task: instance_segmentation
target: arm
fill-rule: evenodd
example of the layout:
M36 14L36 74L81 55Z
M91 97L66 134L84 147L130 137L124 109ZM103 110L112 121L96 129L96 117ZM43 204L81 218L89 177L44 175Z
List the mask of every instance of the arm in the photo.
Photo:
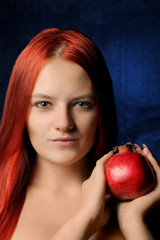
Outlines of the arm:
M133 240L137 239L144 240L154 240L154 239L151 233L148 228L148 227L143 220L144 219L139 219L139 221L136 217L135 221L131 218L126 226L124 227L128 228L123 230L123 234L126 240Z
M70 240L88 240L90 236L89 231L88 233L89 223L88 219L83 215L84 214L78 213L75 217L71 219L65 224L61 227L59 231L58 230L50 240L63 240L61 239Z
M160 168L156 160L153 156L145 144L144 147L143 151L137 144L137 152L139 152L145 156L151 163L157 175L157 184L155 188L149 193L132 201L128 202L122 202L117 205L117 212L119 224L121 230L126 240L132 240L136 239L147 240L153 240L152 234L150 232L146 224L145 223L145 216L148 211L152 209L159 201L160 203ZM154 218L153 221L155 220Z
M106 224L110 216L110 212L109 201L110 197L106 198L106 182L104 168L105 162L113 155L112 151L107 154L97 161L96 166L93 171L89 179L88 179L82 184L81 201L81 205L79 210L77 214L63 225L54 235L50 240L61 240L63 239L68 240L87 240L96 232L103 226Z

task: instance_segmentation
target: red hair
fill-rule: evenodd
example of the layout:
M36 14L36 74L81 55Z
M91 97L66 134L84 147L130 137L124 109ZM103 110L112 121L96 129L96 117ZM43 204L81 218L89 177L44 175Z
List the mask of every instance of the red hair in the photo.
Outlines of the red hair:
M88 74L92 82L96 93L99 110L99 127L93 153L97 158L101 156L107 151L111 149L116 143L117 133L117 125L113 92L111 79L104 59L98 47L85 35L73 30L48 29L43 31L33 38L16 60L10 79L5 102L0 129L0 137L1 141L0 148L0 184L1 188L0 193L0 240L9 240L13 233L17 223L25 198L26 191L30 180L33 164L34 152L30 144L27 134L25 126L26 117L34 85L40 71L46 61L53 57L61 57L79 64Z

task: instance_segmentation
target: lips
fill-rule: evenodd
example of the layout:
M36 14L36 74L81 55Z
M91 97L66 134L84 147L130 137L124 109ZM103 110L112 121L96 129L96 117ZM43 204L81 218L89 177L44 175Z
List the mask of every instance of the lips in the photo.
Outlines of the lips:
M69 138L71 137L61 138L62 137L58 138L52 139L50 140L55 144L59 146L71 146L77 143L78 139L76 138L71 138L73 137Z

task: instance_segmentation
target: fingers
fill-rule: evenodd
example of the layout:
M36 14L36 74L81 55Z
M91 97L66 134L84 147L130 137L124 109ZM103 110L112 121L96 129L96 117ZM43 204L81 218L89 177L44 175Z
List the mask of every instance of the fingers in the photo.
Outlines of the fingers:
M156 173L157 177L157 188L159 188L160 182L160 167L158 162L154 157L147 146L145 145L147 144L143 144L143 150L139 145L135 144L134 144L136 147L136 152L143 154L143 155L151 164Z
M147 144L143 144L143 150L138 144L134 144L136 148L136 152L137 152L145 156L150 162L155 170L159 170L160 168L158 162L154 157L147 146L145 145Z
M103 156L103 157L98 160L97 159L96 165L92 173L93 176L95 173L96 172L100 174L104 175L104 169L105 165L109 159L113 156L113 151L111 151L109 152Z
M94 168L90 177L88 180L90 183L94 185L94 190L96 189L97 194L99 194L99 196L103 196L104 197L106 190L106 185L105 168L105 164L108 160L113 154L113 151L108 152L110 153L104 155L103 157L98 160L97 160L95 168Z
M150 159L149 160L153 166L155 170L156 170L160 169L158 162L153 156L148 147L144 144L143 143L144 150L143 148L144 155L148 158L146 159Z
M113 155L113 150L112 150L106 154L101 158L97 161L97 164L99 164L99 163L104 165Z
M142 149L138 144L134 144L134 145L136 148L136 152L143 154L143 150Z

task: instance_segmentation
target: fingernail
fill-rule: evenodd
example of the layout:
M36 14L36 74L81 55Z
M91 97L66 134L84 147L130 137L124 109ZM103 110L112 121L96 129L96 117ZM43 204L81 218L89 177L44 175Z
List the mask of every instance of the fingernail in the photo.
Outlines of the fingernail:
M141 147L137 144L135 144L133 145L137 148Z
M143 144L143 148L146 149L147 153L150 154L151 154L151 153L147 146L145 145L147 144Z

